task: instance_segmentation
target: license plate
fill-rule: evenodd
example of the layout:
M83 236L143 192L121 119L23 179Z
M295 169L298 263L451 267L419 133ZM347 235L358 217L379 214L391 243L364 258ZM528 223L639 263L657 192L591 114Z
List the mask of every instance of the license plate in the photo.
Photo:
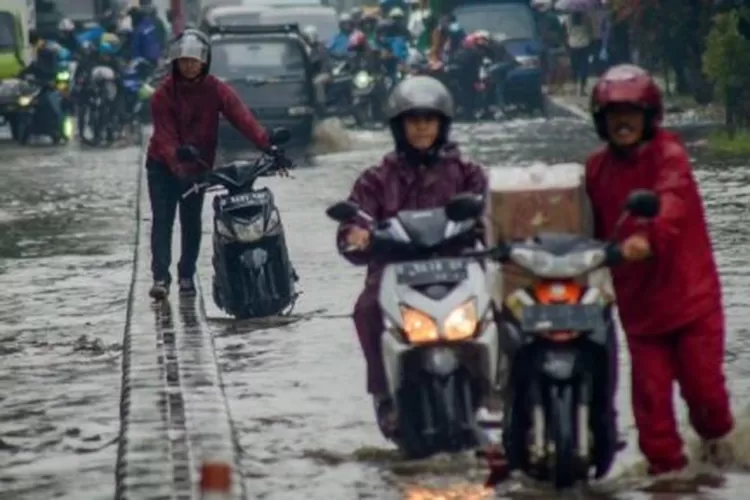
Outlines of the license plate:
M524 307L522 317L521 326L523 331L530 332L563 331L592 331L604 327L603 308L599 305L550 305L537 304L530 306Z
M398 284L412 286L420 286L441 283L457 283L466 280L468 276L468 264L466 260L460 259L436 259L432 260L419 261L403 263L396 265L396 279Z

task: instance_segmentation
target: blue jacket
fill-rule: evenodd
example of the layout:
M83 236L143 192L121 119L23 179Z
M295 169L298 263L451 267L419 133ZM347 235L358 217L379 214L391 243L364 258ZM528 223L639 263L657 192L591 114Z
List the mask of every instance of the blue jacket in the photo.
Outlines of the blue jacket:
M330 54L334 56L343 56L347 54L348 50L349 39L350 35L340 32L335 35L327 45L327 49Z
M143 58L156 65L161 55L162 50L155 24L152 19L147 18L142 20L134 30L131 41L131 56L133 59L138 58Z
M87 41L94 46L98 46L102 36L105 32L101 26L96 25L85 30L76 35L79 45L84 45Z
M403 37L400 36L390 37L389 42L391 51L395 56L399 62L404 63L407 61L409 53L407 40Z

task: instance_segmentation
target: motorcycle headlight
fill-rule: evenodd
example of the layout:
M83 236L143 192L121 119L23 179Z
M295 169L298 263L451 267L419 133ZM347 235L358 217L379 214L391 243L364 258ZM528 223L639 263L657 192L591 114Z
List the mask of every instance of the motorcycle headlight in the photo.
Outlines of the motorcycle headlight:
M29 96L20 96L18 100L18 104L23 107L29 106L31 103L33 99L33 97Z
M403 329L404 335L407 341L412 344L424 344L438 341L439 338L437 326L434 320L424 313L418 310L404 306L402 306L401 311L403 322Z
M604 262L606 255L603 249L593 249L561 256L557 256L542 250L516 248L511 251L510 256L511 261L541 278L569 278L579 276L595 269Z
M373 80L371 76L365 71L359 71L355 76L353 80L354 86L360 89L366 88L372 84Z
M291 116L299 116L308 115L313 113L313 108L306 106L296 106L288 108L288 114Z
M454 309L446 319L443 326L445 340L450 341L460 341L468 339L472 337L476 331L478 323L477 311L476 310L475 301L471 300Z
M57 74L57 82L67 82L69 81L71 76L69 72L67 71L62 71Z
M271 213L267 222L266 221L265 234L268 235L275 235L281 232L282 228L278 209L274 209Z
M521 68L528 69L535 69L540 67L540 60L538 56L518 56L515 58Z
M237 219L232 222L232 228L236 236L237 241L247 243L253 242L263 237L264 233L264 222L262 216L259 216L251 220L243 220Z

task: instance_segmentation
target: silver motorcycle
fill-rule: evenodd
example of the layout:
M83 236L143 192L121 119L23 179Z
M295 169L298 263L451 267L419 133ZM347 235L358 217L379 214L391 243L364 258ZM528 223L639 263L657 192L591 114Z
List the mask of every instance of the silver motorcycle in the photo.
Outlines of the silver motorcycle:
M384 316L385 330L382 336L382 352L389 390L397 411L397 433L395 441L408 458L423 458L439 452L457 452L475 447L481 439L476 420L477 411L484 405L497 382L499 342L483 267L473 259L439 257L446 254L460 254L462 249L475 247L477 240L477 217L457 222L448 219L451 206L425 210L404 210L389 218L377 221L350 202L338 202L327 210L328 216L341 223L361 219L372 229L372 253L391 262L383 272L379 295L379 303Z

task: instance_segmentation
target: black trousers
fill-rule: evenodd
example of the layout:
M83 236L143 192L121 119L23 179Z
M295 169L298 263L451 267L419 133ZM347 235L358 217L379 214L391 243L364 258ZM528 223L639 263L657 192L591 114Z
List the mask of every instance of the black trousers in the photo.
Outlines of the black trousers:
M151 268L154 280L171 282L170 268L173 227L178 205L181 230L181 258L178 264L178 278L192 278L195 272L197 259L199 255L202 230L202 210L204 193L192 194L183 200L182 193L188 188L162 163L149 158L146 162L148 186L152 215L151 242L152 261Z

